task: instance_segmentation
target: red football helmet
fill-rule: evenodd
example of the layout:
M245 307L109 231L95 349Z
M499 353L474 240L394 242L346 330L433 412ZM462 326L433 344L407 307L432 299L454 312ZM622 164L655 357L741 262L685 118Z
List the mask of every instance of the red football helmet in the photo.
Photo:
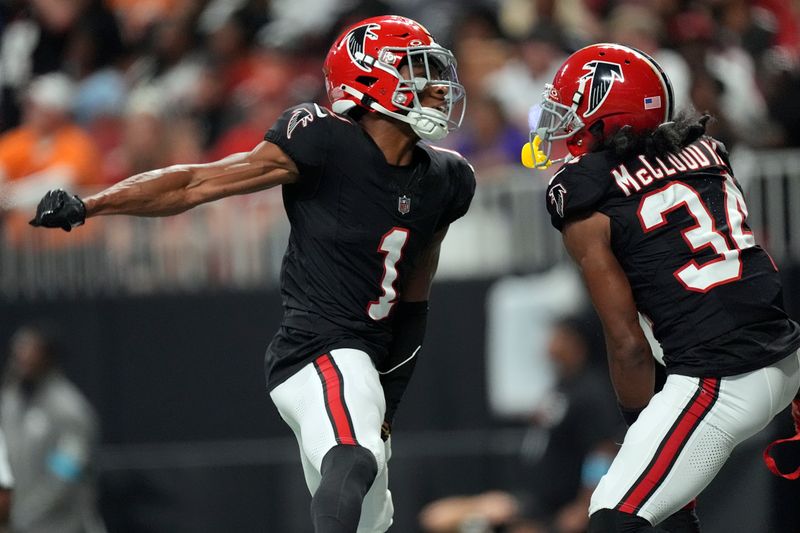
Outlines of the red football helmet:
M615 44L594 44L573 53L560 68L551 84L546 85L541 104L532 108L529 118L532 145L536 134L542 139L543 152L549 157L553 140L564 139L571 154L577 156L592 151L600 140L614 134L623 126L631 126L635 132L651 131L672 118L674 97L670 81L658 64L646 54L633 48Z
M329 50L323 66L327 91L334 112L343 113L357 105L408 123L419 137L430 140L439 140L458 127L463 119L465 92L456 75L456 62L452 52L438 45L424 27L411 19L398 16L380 16L363 20L346 29ZM444 104L439 108L422 107L418 95L429 85L439 86L444 94ZM409 67L401 73L402 66Z

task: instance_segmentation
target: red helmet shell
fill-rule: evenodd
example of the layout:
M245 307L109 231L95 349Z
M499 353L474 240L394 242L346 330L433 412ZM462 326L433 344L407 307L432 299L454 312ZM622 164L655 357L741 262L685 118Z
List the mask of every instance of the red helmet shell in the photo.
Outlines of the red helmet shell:
M435 45L433 38L426 28L411 19L394 15L369 18L361 21L347 28L335 42L328 52L323 67L327 93L335 112L342 112L356 105L370 109L362 99L344 90L343 85L366 95L390 111L398 111L396 103L409 106L414 95L406 94L403 102L392 101L399 78L375 65L377 59L398 69L407 54L396 50L389 51L384 49L408 48Z
M602 137L611 136L623 126L631 126L636 133L652 130L672 118L674 100L671 85L666 75L656 62L646 54L630 47L614 44L595 44L577 51L566 60L555 76L550 91L545 97L567 106L575 104L573 98L583 82L583 94L575 113L578 119L583 122L583 127L566 140L571 153L577 156L592 150L597 140L590 132L596 122L602 120Z

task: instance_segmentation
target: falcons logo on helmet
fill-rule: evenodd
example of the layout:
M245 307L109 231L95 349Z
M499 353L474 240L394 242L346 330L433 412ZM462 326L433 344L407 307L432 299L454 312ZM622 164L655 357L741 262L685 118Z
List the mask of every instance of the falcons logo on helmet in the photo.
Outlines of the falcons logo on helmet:
M566 188L561 184L556 184L550 189L548 194L550 203L554 205L556 211L561 218L565 217L564 216L564 199L567 193Z
M371 63L366 61L367 56L365 53L366 43L366 39L377 40L379 36L373 31L381 28L380 24L370 23L365 25L357 27L350 31L346 37L345 36L349 56L355 65L362 70L368 72L372 71Z
M294 111L287 124L287 132L286 136L289 140L293 132L297 127L298 125L305 127L311 122L313 122L314 118L313 114L307 109L301 108Z
M591 79L591 83L589 91L589 100L587 109L582 116L588 117L598 110L609 94L612 86L615 81L624 81L624 77L622 72L622 68L620 64L601 61L591 61L583 66L583 69L589 71L581 79Z

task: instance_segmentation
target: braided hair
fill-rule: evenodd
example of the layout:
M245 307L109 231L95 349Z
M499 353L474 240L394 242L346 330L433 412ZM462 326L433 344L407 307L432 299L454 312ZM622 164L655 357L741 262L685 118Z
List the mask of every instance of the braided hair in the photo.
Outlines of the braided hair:
M669 154L674 154L705 135L707 124L712 117L708 114L699 114L695 112L681 112L672 120L659 125L655 130L646 133L634 132L631 126L624 126L615 133L598 144L600 149L610 151L616 158L623 160L639 154L643 154L648 157L663 157Z

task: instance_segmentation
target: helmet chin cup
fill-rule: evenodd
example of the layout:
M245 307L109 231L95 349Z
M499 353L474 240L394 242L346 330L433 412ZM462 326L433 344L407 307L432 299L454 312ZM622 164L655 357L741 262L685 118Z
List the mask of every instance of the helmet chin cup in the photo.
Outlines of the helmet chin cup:
M354 101L342 99L337 101L333 102L331 108L333 112L341 115L346 113L357 105Z
M412 129L421 139L432 141L437 141L446 137L449 131L447 121L447 116L440 111L433 108L423 107L419 110L412 110L407 113L406 118Z

